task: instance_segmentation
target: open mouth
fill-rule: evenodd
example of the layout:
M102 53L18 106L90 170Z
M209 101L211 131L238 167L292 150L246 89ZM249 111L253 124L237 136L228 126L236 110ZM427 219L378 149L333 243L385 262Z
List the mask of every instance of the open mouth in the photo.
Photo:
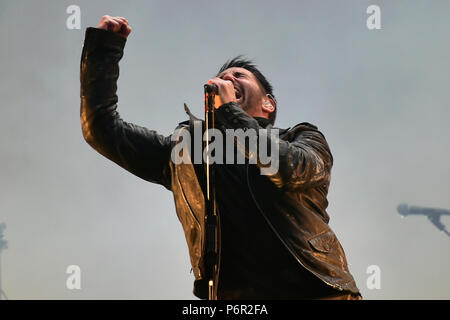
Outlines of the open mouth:
M241 92L236 88L235 87L235 92L236 102L238 102L238 103L242 101L243 96Z

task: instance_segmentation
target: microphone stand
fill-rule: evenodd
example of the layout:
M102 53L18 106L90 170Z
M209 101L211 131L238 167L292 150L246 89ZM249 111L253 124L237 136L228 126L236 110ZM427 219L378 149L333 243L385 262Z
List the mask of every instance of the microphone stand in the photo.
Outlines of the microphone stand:
M205 262L206 276L208 280L208 284L209 300L216 300L217 298L215 293L217 284L215 278L217 274L218 266L218 220L215 196L215 183L214 168L210 161L209 146L210 142L209 129L214 129L215 123L214 114L216 99L219 99L217 86L206 84L204 85L205 101L205 121L206 139L205 143L206 157L206 201L205 224Z

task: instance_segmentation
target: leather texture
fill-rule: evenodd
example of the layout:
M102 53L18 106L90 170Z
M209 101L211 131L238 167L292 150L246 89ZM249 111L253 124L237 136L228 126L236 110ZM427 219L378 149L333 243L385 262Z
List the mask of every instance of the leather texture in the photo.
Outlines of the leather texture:
M194 165L184 163L176 165L171 161L171 151L177 139L171 136L165 137L152 130L123 121L117 111L117 82L119 75L119 64L127 40L111 32L94 28L87 28L80 66L81 96L81 109L80 113L83 136L87 143L104 156L135 175L150 182L162 185L173 193L178 218L182 225L189 250L191 265L195 277L194 294L200 298L207 298L207 284L204 275L204 263L203 259L205 228L205 199ZM273 231L301 266L335 289L358 294L358 289L348 267L344 251L335 234L328 225L329 217L326 211L328 204L327 197L333 158L325 138L316 126L305 122L288 129L280 129L279 150L279 172L270 176L261 175L259 165L248 165L246 183L259 210ZM229 103L216 110L216 119L220 129L232 128L259 129L258 122L243 111L234 103ZM173 135L181 135L184 129L192 132L194 121L200 121L188 112L190 119L178 125Z

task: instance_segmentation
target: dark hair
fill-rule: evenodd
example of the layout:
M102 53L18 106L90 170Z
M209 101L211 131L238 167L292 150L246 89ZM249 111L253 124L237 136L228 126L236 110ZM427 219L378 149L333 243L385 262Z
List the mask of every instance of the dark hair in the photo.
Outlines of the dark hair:
M273 92L273 88L272 86L261 72L257 68L253 61L246 59L241 55L227 61L220 69L217 75L220 75L224 71L230 68L237 67L243 68L253 73L253 74L258 80L264 89L266 94L270 94L275 101L275 106L274 111L270 113L269 118L269 122L273 125L275 121L276 117L277 109L276 101Z

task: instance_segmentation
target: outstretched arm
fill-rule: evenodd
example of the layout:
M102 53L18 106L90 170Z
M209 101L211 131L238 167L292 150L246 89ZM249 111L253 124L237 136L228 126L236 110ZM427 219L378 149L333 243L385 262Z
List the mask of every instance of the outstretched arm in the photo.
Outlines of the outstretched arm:
M86 32L80 67L81 95L81 108L80 113L83 136L88 144L101 154L137 176L148 181L160 184L170 190L170 171L169 167L170 155L170 137L165 137L152 130L123 121L117 111L118 98L116 94L119 74L119 62L123 55L123 51L127 37L131 31L127 20L123 18L114 18L105 15L100 22L98 28L88 28Z

